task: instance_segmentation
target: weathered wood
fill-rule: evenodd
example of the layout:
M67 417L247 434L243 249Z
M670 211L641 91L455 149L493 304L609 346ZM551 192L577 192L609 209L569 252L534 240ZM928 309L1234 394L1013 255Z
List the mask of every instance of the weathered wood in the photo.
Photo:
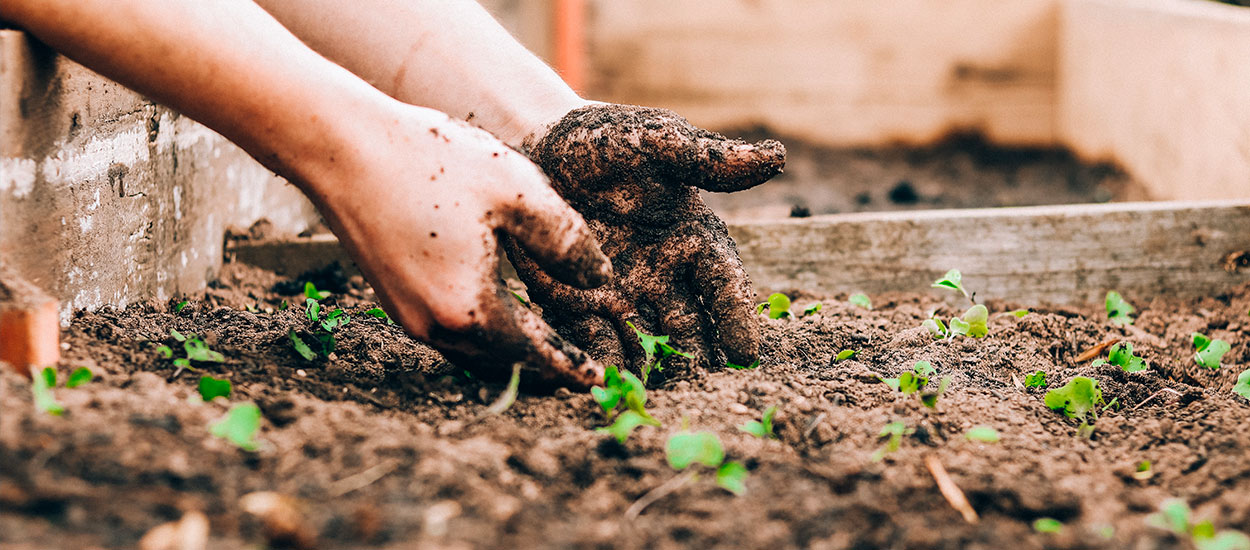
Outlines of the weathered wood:
M952 267L963 271L965 285L980 297L1056 303L1084 303L1101 300L1107 290L1117 290L1131 300L1163 295L1212 295L1250 281L1250 267L1239 267L1240 253L1250 261L1250 202L1212 203L1161 202L850 214L729 225L759 292L802 290L823 293L857 292L928 291L930 283ZM296 240L234 244L229 250L238 260L292 275L336 260L349 262L331 235Z

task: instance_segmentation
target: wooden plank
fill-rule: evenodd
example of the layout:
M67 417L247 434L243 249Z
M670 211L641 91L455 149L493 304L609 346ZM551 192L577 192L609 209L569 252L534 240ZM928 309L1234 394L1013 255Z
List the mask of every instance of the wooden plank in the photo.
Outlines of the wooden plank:
M1059 61L1058 132L1062 140L1085 157L1115 159L1147 187L1154 199L1181 199L1250 198L1250 100L1250 63L1245 63L1250 47L1250 8L1193 0L1072 0L1063 3Z
M1131 301L1162 295L1214 295L1250 281L1250 267L1236 267L1242 253L1250 262L1250 202L1163 202L1049 206L1016 208L848 214L729 225L759 292L802 290L823 293L858 292L927 291L930 283L952 267L963 271L965 285L981 298L1000 298L1027 302L1084 303L1101 300L1107 290L1118 290ZM349 262L331 235L286 241L233 244L229 250L238 260L292 275L336 260Z
M1100 300L1108 289L1130 296L1215 294L1250 280L1250 272L1227 272L1223 266L1227 257L1250 249L1250 204L1164 202L860 214L734 226L733 230L748 268L761 290L796 288L825 292L880 292L924 289L950 267L963 271L965 285L980 297L1063 303L1079 303Z

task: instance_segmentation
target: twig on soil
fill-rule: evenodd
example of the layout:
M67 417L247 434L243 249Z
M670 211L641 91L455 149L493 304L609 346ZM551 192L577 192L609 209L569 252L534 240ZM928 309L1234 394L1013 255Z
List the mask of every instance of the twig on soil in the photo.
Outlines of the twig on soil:
M1108 348L1122 340L1118 337L1112 337L1088 349L1079 355L1074 360L1075 363L1082 363L1097 358Z
M826 418L826 413L823 412L819 414L809 422L804 431L803 436L804 439L808 438L822 421Z
M1163 393L1168 392L1172 393L1179 397L1183 397L1184 394L1176 390L1169 388L1162 388L1144 400L1135 405L1132 410L1135 410L1143 406L1158 396Z
M962 491L951 478L937 457L930 455L925 458L925 464L935 480L941 493L951 506L962 515L967 523L974 524L979 521L979 517Z
M628 508L624 514L624 518L627 522L631 522L637 518L647 507L674 492L693 479L696 475L694 471L688 471L683 474L673 478L658 486L645 494L636 501Z
M365 470L331 483L329 487L330 498L337 498L368 486L395 470L398 465L397 459L388 459Z

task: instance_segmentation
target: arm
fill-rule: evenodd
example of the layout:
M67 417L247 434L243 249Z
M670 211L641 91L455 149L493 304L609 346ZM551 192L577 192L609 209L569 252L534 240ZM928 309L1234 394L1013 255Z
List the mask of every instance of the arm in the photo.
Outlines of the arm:
M514 39L474 0L415 0L403 2L376 0L260 0L257 2L313 48L357 74L390 96L408 103L431 107L465 120L471 113L473 122L512 146L574 109L587 104L548 67Z
M602 379L602 366L563 341L528 309L520 308L497 281L497 234L507 234L541 258L562 279L582 288L604 283L612 271L583 220L556 195L535 165L486 133L449 119L444 113L397 102L307 48L256 5L247 0L181 1L159 0L3 0L0 14L74 59L210 126L301 188L311 198L357 262L390 313L415 336L429 342L465 368L493 368L507 372L518 360L538 369L543 376L584 387Z

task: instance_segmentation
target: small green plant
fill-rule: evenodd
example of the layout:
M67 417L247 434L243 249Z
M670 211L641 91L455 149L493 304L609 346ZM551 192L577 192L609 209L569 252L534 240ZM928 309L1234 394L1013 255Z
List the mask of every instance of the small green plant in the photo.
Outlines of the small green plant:
M641 331L631 322L627 321L627 325L635 332L646 355L641 371L643 384L647 384L651 370L663 371L663 360L674 355L689 358L693 356L677 350L668 344L670 336L666 335L658 336L652 336Z
M66 387L72 389L87 383L95 377L91 370L86 367L79 367L71 372L66 381Z
M977 304L968 309L962 317L952 318L949 325L949 332L954 335L960 335L975 338L980 338L988 335L988 309L983 305Z
M179 313L188 305L190 301L184 300L175 305L175 313Z
M343 309L337 309L327 312L316 298L306 297L305 317L313 324L312 329L305 334L316 341L319 349L315 350L293 329L288 334L295 351L305 359L311 361L316 359L319 355L327 357L334 352L336 345L335 331L351 322L351 318ZM306 294L309 289L309 282L306 286ZM311 287L312 292L317 292L315 287Z
M896 378L878 378L883 382L906 395L916 393L927 385L929 381L929 377L937 370L927 361L922 360L917 362L914 366L912 371L906 371L902 373Z
M306 299L318 300L319 301L330 297L331 293L327 291L319 291L313 283L310 281L305 283L304 292Z
M1063 531L1063 524L1057 519L1047 517L1043 517L1035 520L1032 525L1034 530L1039 533L1057 534Z
M793 316L790 311L791 301L789 297L782 293L774 293L769 296L766 302L760 304L757 308L757 313L762 313L767 310L769 319L779 319Z
M1144 460L1138 463L1132 476L1134 479L1141 480L1146 480L1151 478L1154 474L1151 461L1147 460Z
M1025 376L1025 387L1047 387L1046 373L1038 369L1035 373Z
M523 296L517 292L510 290L511 295L520 303L524 306L529 306L529 301Z
M1049 391L1044 396L1044 404L1052 410L1061 411L1069 418L1080 420L1081 424L1078 429L1078 434L1085 436L1092 435L1092 420L1096 421L1099 406L1110 407L1104 401L1102 392L1096 380L1086 377L1076 376L1063 386Z
M1019 310L1014 310L1009 313L1018 318L1022 318L1026 316L1031 313L1028 309L1017 309Z
M605 383L603 387L595 386L590 389L592 397L600 406L606 420L612 420L618 407L624 405L625 411L616 416L616 421L610 426L596 430L613 435L623 444L635 427L643 425L661 426L660 422L654 419L645 409L647 399L645 385L638 377L627 371L621 371L617 366L609 366L605 371Z
M384 320L389 325L394 325L395 323L383 309L378 307L376 307L371 309L364 312L364 314L373 317Z
M922 323L922 327L926 328L935 339L942 339L950 336L950 331L940 318L935 315L934 316L926 320Z
M944 288L957 291L967 298L975 304L975 299L969 293L962 284L962 273L957 269L951 269L941 278L934 282L931 286L934 288Z
M920 402L926 407L932 409L936 408L938 401L944 394L948 388L951 380L949 376L944 376L939 382L935 390L932 386L928 389L920 392Z
M726 367L737 370L747 370L754 369L758 367L760 363L758 358L749 365L739 365L729 361L726 362Z
M1107 359L1097 359L1090 366L1097 367L1106 364L1118 366L1125 372L1139 372L1149 368L1142 358L1133 355L1131 343L1127 342L1115 344L1110 348Z
M1234 393L1250 400L1250 369L1247 369L1241 373L1240 373L1235 384L1232 389Z
M514 404L519 394L519 390L520 376L522 365L521 363L515 363L508 383L501 395L485 410L485 414L490 415L495 415L503 413Z
M749 421L743 425L739 426L739 430L760 438L768 439L767 438L773 437L773 419L777 410L777 406L770 406L762 412L761 421Z
M1124 299L1119 293L1114 291L1108 291L1105 300L1105 305L1108 318L1113 323L1117 325L1125 325L1132 324L1134 320L1132 315L1136 309Z
M185 357L174 358L174 351L167 345L162 345L155 349L166 359L173 358L173 363L176 367L193 371L198 370L193 366L193 362L206 362L221 363L225 361L224 355L209 348L207 344L194 333L183 334L175 329L170 329L170 336L175 340L182 343Z
M870 459L873 462L880 462L887 455L899 450L903 437L915 433L915 428L908 428L902 421L894 421L885 425L878 435L878 438L888 438L884 446L875 451Z
M857 293L851 295L847 301L853 305L869 310L873 309L871 300L865 293Z
M820 311L824 306L819 302L811 305L804 309L803 314L804 317L812 315Z
M996 443L1000 440L1000 436L997 430L990 426L986 425L979 425L970 429L965 433L965 437L970 440L988 443Z
M670 437L666 444L666 458L670 466L675 470L683 470L696 463L715 469L717 485L737 495L746 493L745 481L748 476L748 471L742 464L732 461L726 461L723 447L717 436L710 432L693 432L682 431Z
M227 416L212 425L209 431L214 437L225 439L243 450L254 451L259 450L259 443L256 439L256 435L259 430L261 417L261 412L258 406L253 403L242 403L234 405L228 412Z
M1250 550L1250 536L1235 530L1216 531L1213 523L1209 519L1194 523L1191 509L1185 501L1180 499L1168 499L1161 504L1158 512L1147 517L1147 524L1153 527L1168 530L1182 538L1188 538L1198 550Z
M230 381L225 379L219 379L205 375L200 378L198 386L199 394L204 401L211 401L217 397L229 397L232 390L232 385Z
M63 415L65 409L54 397L51 389L56 387L57 372L54 367L47 367L39 371L35 372L32 378L32 390L33 400L36 410L55 416Z
M1192 335L1193 342L1196 350L1194 358L1198 365L1209 369L1215 370L1220 368L1222 358L1231 348L1230 344L1223 340L1217 339L1213 340L1203 334L1195 332Z
M858 352L855 350L846 349L839 352L834 358L834 362L840 362L851 358Z

